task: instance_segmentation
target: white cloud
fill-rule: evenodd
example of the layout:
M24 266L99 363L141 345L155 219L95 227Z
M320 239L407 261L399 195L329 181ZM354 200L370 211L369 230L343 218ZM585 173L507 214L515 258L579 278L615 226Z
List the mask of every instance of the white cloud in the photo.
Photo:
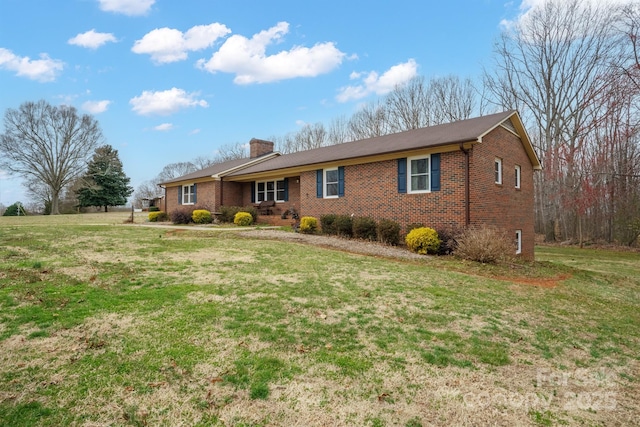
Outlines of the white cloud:
M296 45L289 50L284 50L272 55L266 55L266 47L275 42L281 42L282 37L289 32L289 23L280 21L276 26L256 34L250 39L240 35L234 35L228 38L218 51L214 53L208 61L202 59L197 63L201 69L214 73L219 71L236 74L234 82L238 84L264 83L299 77L312 77L329 72L339 66L346 55L336 48L332 42L319 43L310 48Z
M200 128L196 128L189 132L189 135L195 135L200 133L201 131L201 129Z
M171 123L163 123L153 128L154 130L159 131L168 131L173 129L173 124Z
M359 84L344 87L340 88L336 100L339 102L348 102L346 101L361 99L371 94L384 95L392 91L397 85L401 85L407 82L417 75L417 70L418 66L414 59L409 59L407 62L395 65L381 75L374 71L365 73L359 72L353 72L349 75L351 80L362 80Z
M0 69L4 69L15 72L19 76L42 82L47 82L54 81L59 73L64 69L64 62L56 59L52 59L46 54L41 54L40 59L32 60L28 57L21 57L16 55L8 49L0 48Z
M170 115L182 109L197 106L207 108L208 104L205 100L197 99L198 93L188 93L183 90L175 87L169 90L152 92L153 91L144 91L140 96L132 98L129 102L133 106L133 110L140 115Z
M124 14L129 16L144 15L149 11L155 2L155 0L98 0L100 9L104 11Z
M82 109L92 114L97 114L105 112L112 101L106 100L101 100L99 101L87 101L82 104Z
M93 29L84 33L80 33L74 37L68 40L69 44L87 48L92 49L96 49L105 44L109 42L115 42L117 41L115 37L112 33L98 33Z
M501 27L506 30L511 30L518 24L522 24L526 22L532 11L543 7L548 0L522 0L519 7L519 14L513 19L503 19L500 23ZM615 5L621 5L630 4L629 0L581 0L577 6L608 7ZM563 0L567 3L574 0ZM507 4L511 7L511 2Z
M155 29L144 35L142 39L135 41L132 51L138 54L149 54L154 62L159 64L174 62L186 59L189 51L195 51L204 49L211 46L215 41L231 32L225 25L217 23L206 25L194 26L185 33L176 29L166 28Z

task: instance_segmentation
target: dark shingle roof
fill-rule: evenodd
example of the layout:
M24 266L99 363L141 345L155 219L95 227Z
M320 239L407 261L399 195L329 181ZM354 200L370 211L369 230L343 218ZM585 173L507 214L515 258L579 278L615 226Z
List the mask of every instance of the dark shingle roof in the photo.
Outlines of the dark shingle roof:
M159 184L162 185L172 183L189 180L193 180L201 178L209 177L231 169L235 168L249 162L252 159L244 158L242 159L237 159L219 163L214 164L205 168L176 178Z
M284 155L275 158L268 161L244 168L229 174L229 176L234 176L271 171L330 162L412 150L416 149L434 147L464 142L475 141L513 115L516 111L507 111L501 113L465 120L402 132L383 136L328 146Z
M243 158L215 164L200 170L160 184L163 185L217 176L226 176L230 177L290 169L344 160L369 157L378 155L405 152L418 149L478 141L489 132L515 115L515 122L509 122L508 127L517 131L520 135L535 169L540 169L540 164L516 111L512 110L490 115L444 124L361 140L339 144L283 155L273 153L255 159Z

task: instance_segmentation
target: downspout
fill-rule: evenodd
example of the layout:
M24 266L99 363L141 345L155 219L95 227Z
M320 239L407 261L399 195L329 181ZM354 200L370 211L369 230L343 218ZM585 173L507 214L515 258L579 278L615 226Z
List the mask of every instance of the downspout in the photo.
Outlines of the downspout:
M463 144L460 144L460 150L464 153L465 157L464 173L465 187L465 225L467 228L470 224L470 149L465 149Z
M220 176L220 203L216 210L216 211L220 212L220 208L223 204L223 178L224 177Z

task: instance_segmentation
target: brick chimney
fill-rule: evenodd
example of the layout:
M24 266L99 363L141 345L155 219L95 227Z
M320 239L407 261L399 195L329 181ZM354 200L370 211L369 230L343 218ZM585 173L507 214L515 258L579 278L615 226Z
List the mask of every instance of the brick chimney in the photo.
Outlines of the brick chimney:
M250 139L250 158L256 158L266 154L273 153L274 144L273 142L254 138Z

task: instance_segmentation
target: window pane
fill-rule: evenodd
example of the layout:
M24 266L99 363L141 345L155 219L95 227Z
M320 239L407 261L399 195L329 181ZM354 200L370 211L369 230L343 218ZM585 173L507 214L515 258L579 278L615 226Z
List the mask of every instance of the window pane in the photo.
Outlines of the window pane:
M337 196L338 194L338 184L336 183L327 183L326 188L326 195L329 196Z
M338 171L336 170L330 170L326 171L326 179L327 183L337 183L338 181Z
M267 190L269 191L273 191L274 189L274 182L272 181L270 181L266 183L267 185Z
M264 191L265 187L265 183L263 182L259 182L258 185L258 191Z
M268 193L267 191L267 200L272 201L270 200L275 200L275 193L273 191L269 191Z
M422 174L427 173L428 167L428 160L429 159L426 158L422 159L416 159L411 161L411 174L413 175L418 174Z
M428 189L427 184L427 180L428 176L424 175L420 175L418 176L412 176L411 181L411 190L414 191L426 190Z
M281 181L277 181L276 183L277 185L277 189L280 190L284 190L284 182L282 179Z

